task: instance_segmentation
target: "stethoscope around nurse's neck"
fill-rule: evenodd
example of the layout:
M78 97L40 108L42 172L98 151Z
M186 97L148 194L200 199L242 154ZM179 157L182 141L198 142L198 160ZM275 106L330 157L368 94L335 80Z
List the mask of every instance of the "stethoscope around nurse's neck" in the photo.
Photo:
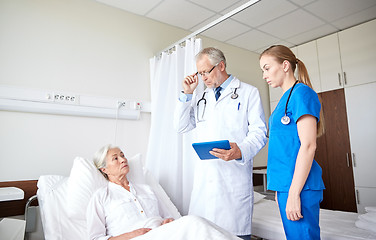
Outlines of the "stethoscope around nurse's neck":
M204 91L204 92L201 99L197 102L197 121L200 122L204 121L204 119L203 119L206 107L207 102L205 98L206 91ZM231 95L231 99L237 99L239 95L236 92L238 88L234 88L233 93ZM203 110L202 114L200 114L200 103L202 102L204 103Z
M297 79L291 89L286 102L285 109L285 113L284 115L281 119L281 123L285 125L288 125L290 123L290 119L287 115L287 109L289 100L291 96L292 92L294 88L298 82L298 81Z

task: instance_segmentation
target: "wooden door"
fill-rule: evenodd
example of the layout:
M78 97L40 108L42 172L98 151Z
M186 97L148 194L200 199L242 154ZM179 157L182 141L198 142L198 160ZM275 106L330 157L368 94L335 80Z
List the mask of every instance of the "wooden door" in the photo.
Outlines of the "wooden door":
M356 212L357 210L356 204L353 172L350 145L347 117L345 98L343 89L336 90L322 93L319 94L321 98L325 121L325 134L317 140L317 149L315 159L323 169L323 179L325 184L326 190L324 190L324 199L321 205L322 208L336 210Z

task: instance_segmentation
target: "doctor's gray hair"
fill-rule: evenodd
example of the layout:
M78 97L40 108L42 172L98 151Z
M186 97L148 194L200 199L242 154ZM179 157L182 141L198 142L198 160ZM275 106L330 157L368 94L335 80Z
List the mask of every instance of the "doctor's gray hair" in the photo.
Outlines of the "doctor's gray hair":
M107 154L110 149L116 148L117 147L110 144L107 144L101 148L95 153L93 158L93 162L96 167L102 174L106 179L108 179L108 175L101 171L101 168L106 168L106 158Z
M226 59L222 51L216 48L212 47L208 47L201 50L196 56L196 61L200 60L204 55L207 55L210 61L213 66L218 63L222 61L223 61L224 64L226 68L227 64L226 66Z

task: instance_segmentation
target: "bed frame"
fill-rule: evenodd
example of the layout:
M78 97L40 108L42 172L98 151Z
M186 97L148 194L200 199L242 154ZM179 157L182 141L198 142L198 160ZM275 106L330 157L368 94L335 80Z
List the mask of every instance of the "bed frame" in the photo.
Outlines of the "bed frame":
M0 182L0 187L17 187L23 190L24 192L24 198L23 200L19 200L9 201L0 202L0 218L6 218L4 217L23 215L25 214L25 211L26 205L29 199L37 193L37 181L39 180L28 180L26 181L14 181ZM33 201L32 206L38 206L38 202L37 201Z

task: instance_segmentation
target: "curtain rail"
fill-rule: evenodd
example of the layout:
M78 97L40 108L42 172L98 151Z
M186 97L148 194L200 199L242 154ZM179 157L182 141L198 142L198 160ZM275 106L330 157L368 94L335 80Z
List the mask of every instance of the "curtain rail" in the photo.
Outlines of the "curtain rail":
M256 3L260 1L261 0L250 0L250 1L233 10L219 18L210 23L194 32L182 39L178 41L166 48L156 54L156 56L158 56L162 54L163 52L168 51L172 48L173 48L178 44L180 44L190 38L194 37L199 34L205 31L227 19L240 12L251 6Z

